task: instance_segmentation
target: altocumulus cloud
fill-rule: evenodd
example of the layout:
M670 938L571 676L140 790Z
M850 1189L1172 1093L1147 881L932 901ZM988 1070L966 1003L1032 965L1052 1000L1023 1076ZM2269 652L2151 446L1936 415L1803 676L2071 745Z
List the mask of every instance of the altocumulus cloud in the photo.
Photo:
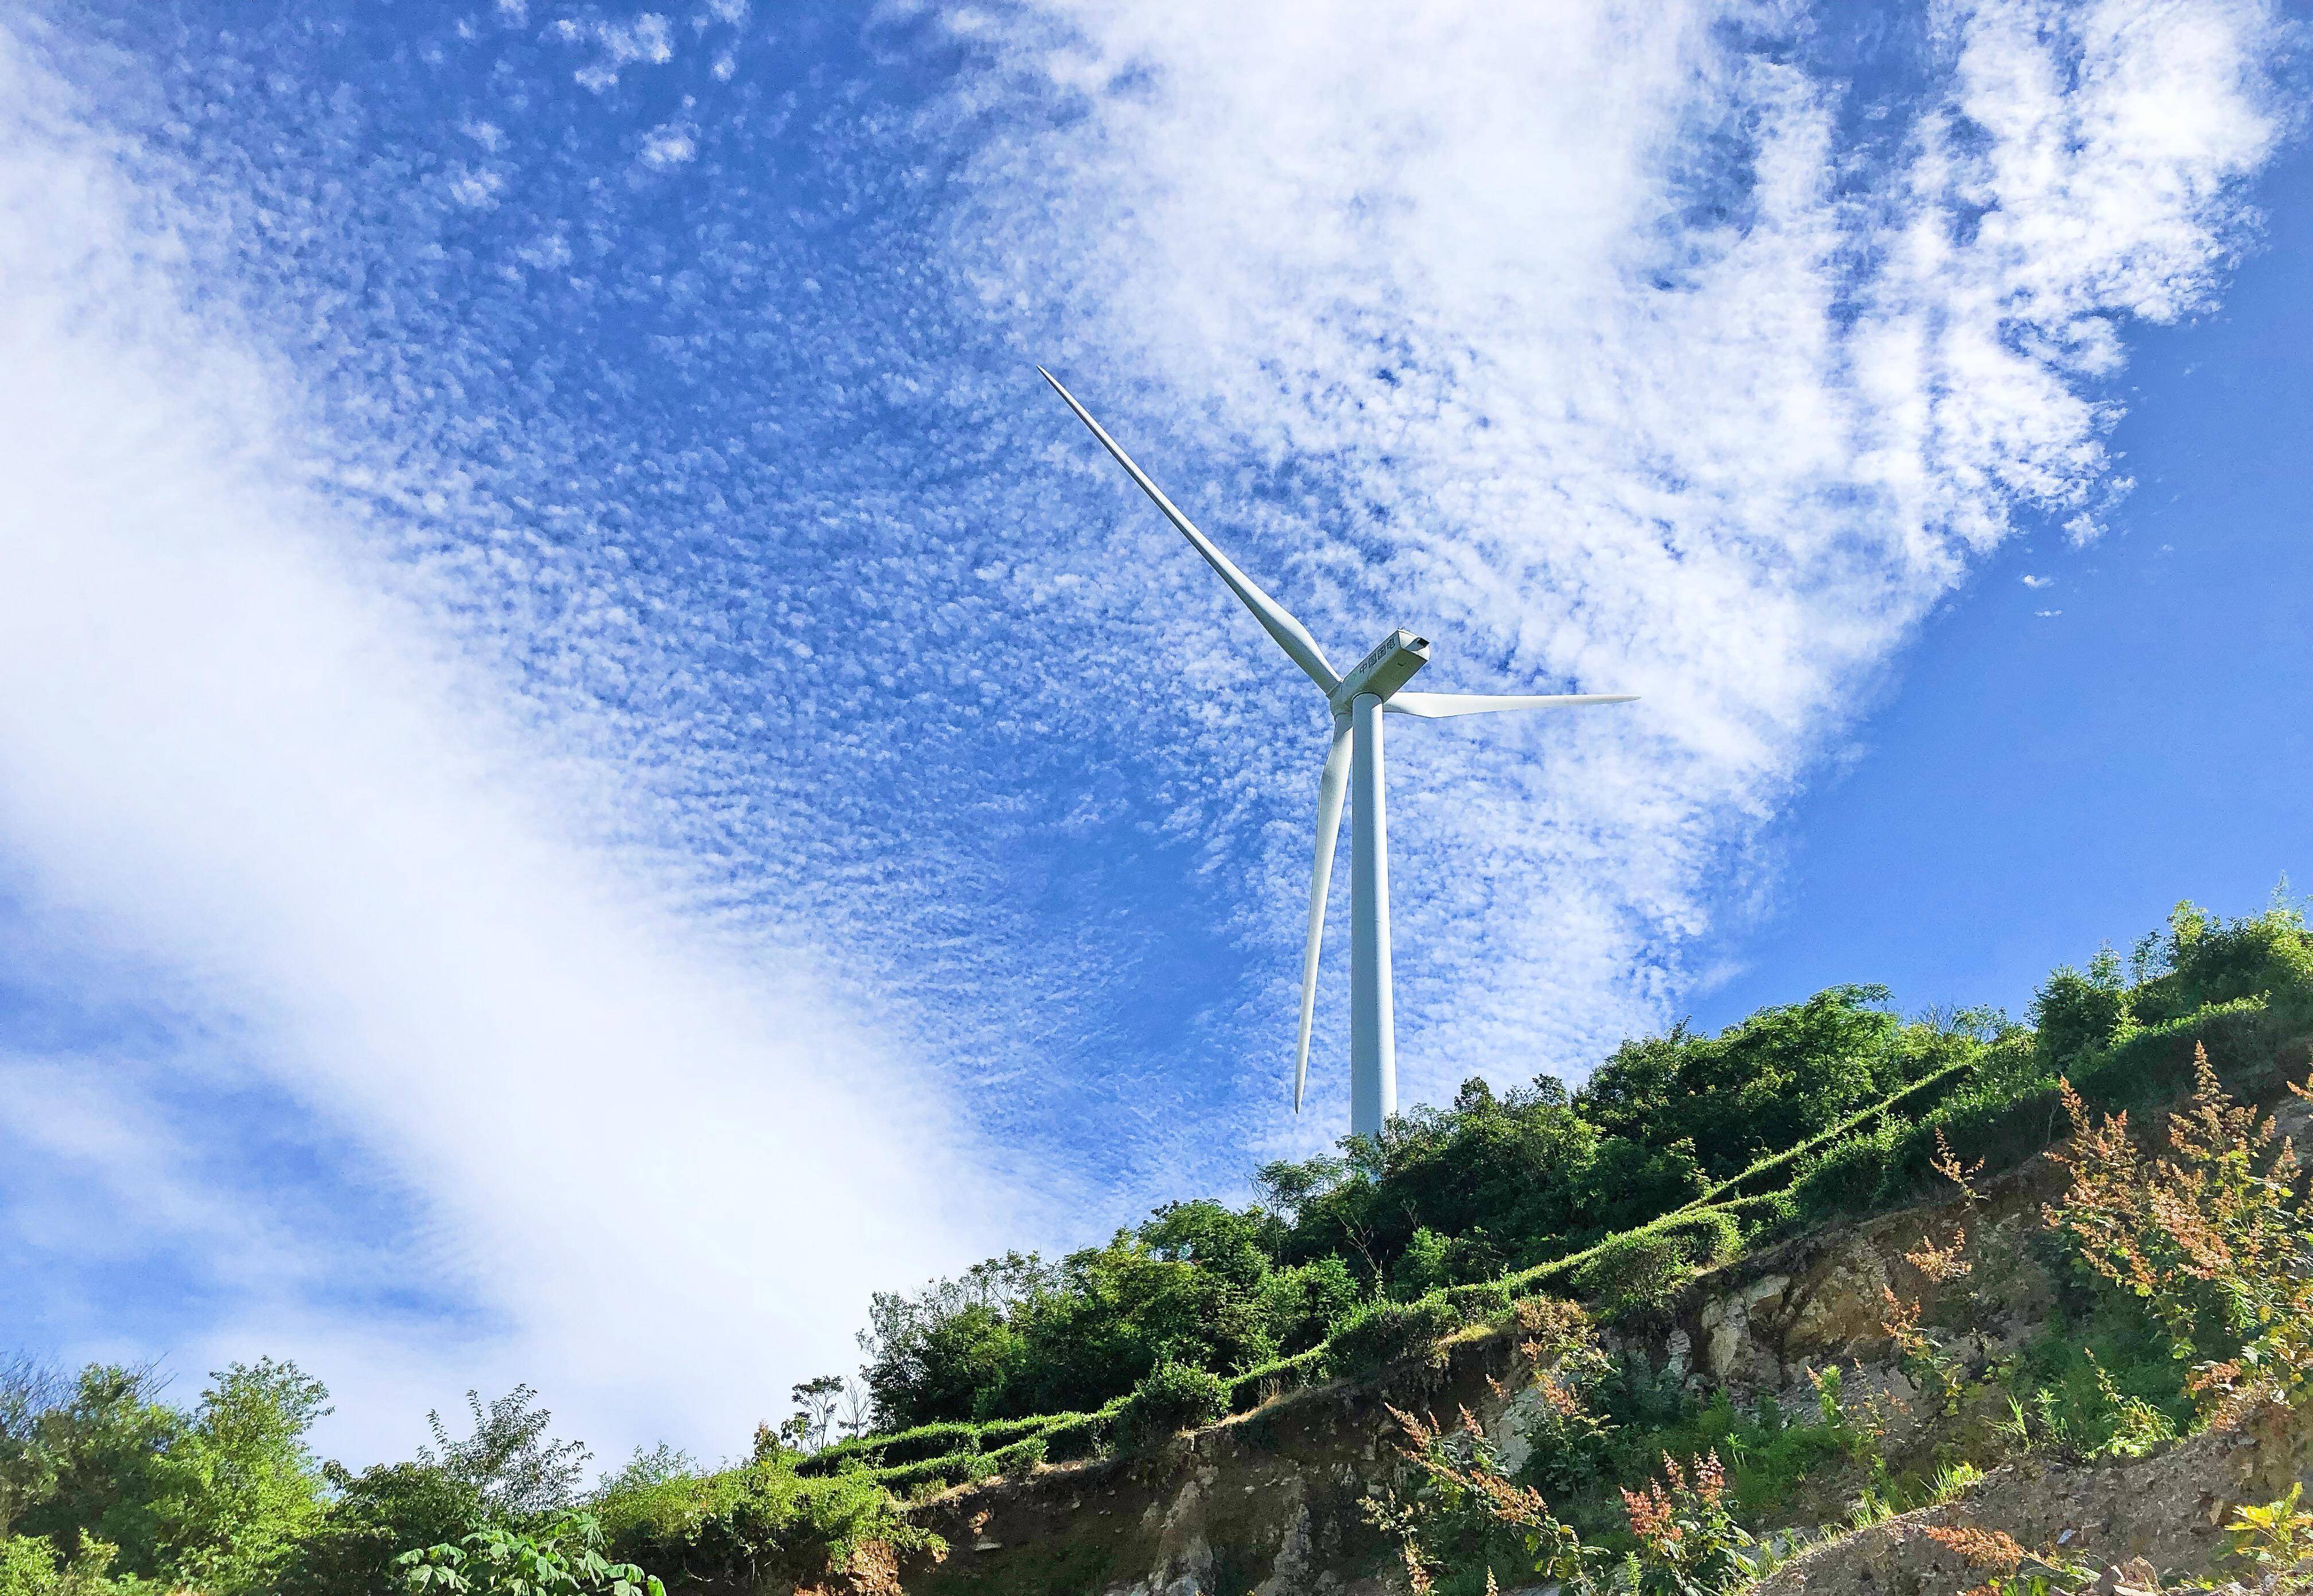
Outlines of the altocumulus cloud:
M1024 291L1044 302L1082 392L1136 389L1111 424L1295 469L1251 527L1253 560L1348 653L1402 616L1442 640L1429 679L1479 690L1535 682L1647 694L1636 710L1394 738L1400 918L1422 979L1400 984L1400 1024L1436 1092L1452 1060L1580 1062L1660 1014L1683 981L1679 948L1739 895L1744 845L1864 707L1921 617L2019 523L2053 516L2086 542L2125 490L2102 447L2129 321L2165 322L2208 301L2252 220L2240 189L2288 129L2273 71L2287 35L2269 5L1987 0L1906 19L1737 4L1425 5L1340 13L1215 3L1164 8L1058 5L1002 37L999 58L1067 109L981 153L982 197L956 242L991 307ZM1262 878L1264 916L1288 926L1306 867L1280 844ZM1306 781L1315 754L1306 733L1265 782ZM1174 497L1212 507L1225 496L1175 477Z
M778 1407L779 1380L845 1358L850 1320L872 1288L954 1259L980 1227L957 1192L997 1190L963 1160L939 1097L815 971L822 953L806 938L733 939L684 902L668 870L633 857L624 798L584 750L510 710L506 687L431 625L442 596L362 557L330 494L294 376L222 324L195 317L170 216L119 181L119 157L18 41L0 32L0 101L11 108L0 169L0 345L14 380L0 399L5 578L0 582L0 815L13 892L33 928L13 948L16 973L69 980L80 1007L106 1002L180 1022L70 1045L0 1050L9 1244L73 1350L169 1351L193 1371L268 1346L329 1373L347 1414L333 1439L360 1453L409 1442L416 1415L471 1379L499 1389L526 1378L563 1394L565 1415L602 1440L671 1432L708 1445ZM103 1331L71 1322L79 1282L53 1264L139 1269L148 1290L208 1303L208 1324L131 1308ZM277 1121L265 1150L234 1121ZM300 1178L312 1157L338 1166L329 1178ZM15 1292L23 1335L42 1318ZM371 1205L375 1230L339 1222Z
M1343 1117L1337 1070L1296 1127L1281 1107L1321 714L1026 369L1053 364L1187 506L1341 655L1403 620L1439 639L1437 686L1631 688L1645 704L1579 718L1393 729L1402 1043L1410 1098L1473 1071L1576 1071L1688 989L1687 948L1758 885L1757 833L1877 692L1922 617L2019 523L2096 536L2125 493L2101 449L2129 323L2205 304L2251 223L2243 188L2285 134L2270 77L2286 40L2261 4L1982 4L1846 39L1839 17L1756 5L1253 7L1205 4L878 9L861 37L738 6L552 20L523 7L391 37L258 27L191 54L113 22L126 57L42 34L111 133L13 52L7 242L12 364L57 378L13 393L5 656L16 692L0 719L10 860L57 984L148 1016L151 1045L71 1036L11 1059L21 1248L136 1248L100 1212L149 1191L208 1294L174 1333L246 1353L291 1324L339 1384L435 1399L466 1368L538 1380L608 1448L664 1432L716 1451L839 1348L866 1290L959 1261L993 1221L948 1204L959 1186L1055 1239L1313 1140ZM1028 1197L987 1177L984 1145L1040 1171ZM1339 965L1327 966L1325 1056L1342 1054Z

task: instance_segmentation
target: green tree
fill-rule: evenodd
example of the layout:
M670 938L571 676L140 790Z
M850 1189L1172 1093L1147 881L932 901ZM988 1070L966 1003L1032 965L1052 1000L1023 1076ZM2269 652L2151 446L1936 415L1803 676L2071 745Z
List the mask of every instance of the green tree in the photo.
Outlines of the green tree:
M16 1467L21 1477L37 1482L37 1495L20 1510L13 1528L61 1547L77 1546L84 1534L118 1548L120 1572L150 1578L163 1574L163 1503L176 1497L182 1468L179 1450L191 1426L189 1415L159 1399L160 1384L149 1369L92 1363L55 1401L31 1416Z
M1576 1095L1576 1107L1601 1132L1659 1150L1683 1140L1693 1142L1705 1171L1714 1179L1734 1175L1764 1154L1795 1145L1930 1071L1930 1051L1904 1034L1913 1028L1886 1009L1890 992L1877 985L1841 985L1817 993L1801 1003L1763 1009L1712 1036L1702 1036L1679 1025L1665 1036L1626 1042Z
M314 1528L322 1509L322 1477L304 1437L313 1423L328 1412L326 1389L290 1362L264 1359L253 1365L233 1364L214 1375L189 1428L171 1448L166 1484L156 1503L164 1568L171 1577L218 1596L273 1592L303 1539Z
M427 1415L435 1446L418 1448L418 1461L439 1469L452 1480L472 1487L491 1512L509 1518L540 1514L568 1506L591 1454L583 1442L554 1441L550 1435L551 1413L535 1406L537 1392L525 1383L485 1406L477 1390L466 1393L473 1430L465 1439L452 1439L438 1410Z

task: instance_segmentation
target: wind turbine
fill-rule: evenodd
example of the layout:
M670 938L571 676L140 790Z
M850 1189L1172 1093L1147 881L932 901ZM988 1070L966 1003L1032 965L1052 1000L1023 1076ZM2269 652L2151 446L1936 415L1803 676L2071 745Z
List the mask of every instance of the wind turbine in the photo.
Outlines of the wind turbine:
M1298 1114L1305 1091L1320 946L1346 785L1354 791L1351 871L1351 1131L1359 1135L1378 1133L1396 1108L1384 764L1384 712L1440 719L1488 711L1557 708L1633 701L1635 694L1524 695L1408 692L1403 687L1429 660L1429 642L1403 628L1394 629L1345 675L1334 671L1308 630L1231 562L1164 494L1057 378L1039 365L1036 368L1101 444L1211 567L1285 653L1324 692L1332 719L1332 742L1320 775L1314 870L1302 979L1302 997L1294 1080L1294 1107Z

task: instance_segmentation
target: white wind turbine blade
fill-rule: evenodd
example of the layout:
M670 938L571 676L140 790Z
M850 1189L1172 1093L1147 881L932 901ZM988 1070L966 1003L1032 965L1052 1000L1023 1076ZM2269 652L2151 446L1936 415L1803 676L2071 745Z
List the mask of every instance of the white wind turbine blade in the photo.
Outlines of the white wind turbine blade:
M1567 707L1636 701L1636 694L1548 695L1501 695L1400 692L1385 701L1385 710L1434 719L1482 712Z
M1294 1080L1294 1109L1297 1115L1302 1107L1314 1015L1315 988L1332 870L1343 808L1351 746L1351 721L1346 715L1335 719L1332 742L1323 768L1320 783L1311 899L1304 961L1301 1009Z
M1315 640L1302 624L1266 593L1240 571L1158 489L1074 397L1049 371L1040 366L1036 368L1105 448L1216 571L1289 657L1330 695L1341 678L1330 666Z

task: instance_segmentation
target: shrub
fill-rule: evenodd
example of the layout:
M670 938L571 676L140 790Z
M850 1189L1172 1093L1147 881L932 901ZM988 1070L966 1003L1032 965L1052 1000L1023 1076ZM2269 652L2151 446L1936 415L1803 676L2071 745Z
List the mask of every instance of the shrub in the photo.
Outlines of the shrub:
M1005 1477L1012 1479L1024 1479L1033 1474L1036 1468L1046 1461L1049 1447L1044 1436L1035 1435L1013 1444L993 1456Z
M1655 1226L1655 1233L1673 1238L1686 1248L1690 1262L1698 1269L1710 1268L1730 1261L1741 1254L1741 1227L1731 1213L1714 1209L1675 1216Z
M1133 1443L1142 1444L1218 1421L1228 1413L1227 1385L1216 1374L1196 1366L1167 1360L1158 1363L1135 1388L1124 1409L1123 1424Z
M1047 1446L1048 1458L1054 1461L1093 1456L1113 1433L1116 1421L1113 1410L1104 1410L1094 1414L1069 1415L1040 1433ZM1111 1404L1113 1409L1121 1405Z
M1917 1128L1913 1124L1891 1117L1845 1137L1815 1157L1794 1185L1792 1195L1798 1212L1810 1221L1820 1222L1868 1212L1900 1184L1909 1143Z
M1576 1272L1573 1283L1579 1293L1590 1300L1596 1316L1608 1322L1667 1312L1688 1281L1701 1269L1729 1259L1740 1249L1740 1229L1729 1214L1706 1210L1611 1239Z
M417 1596L436 1592L453 1596L665 1596L662 1583L632 1564L614 1564L602 1555L603 1538L599 1521L585 1513L564 1513L532 1533L492 1526L469 1535L459 1542L411 1550L395 1560L404 1589Z
M1328 1369L1336 1374L1373 1371L1417 1353L1429 1351L1438 1340L1461 1327L1464 1318L1441 1292L1410 1302L1377 1301L1368 1304L1337 1328L1328 1347Z
M1474 1322L1507 1311L1511 1306L1512 1292L1506 1281L1493 1280L1449 1287L1442 1294L1447 1303L1463 1323Z
M2257 1393L2294 1398L2313 1378L2313 1220L2301 1199L2296 1155L2268 1117L2230 1100L2203 1051L2195 1049L2196 1083L2191 1102L2168 1117L2168 1157L2150 1160L2134 1145L2124 1114L2095 1120L2080 1097L2066 1091L2074 1134L2056 1160L2071 1170L2071 1187L2045 1217L2071 1241L2082 1265L2109 1286L2135 1299L2171 1337L2180 1357L2201 1354L2191 1386L2205 1404Z
M2084 972L2068 965L2056 969L2036 992L2031 1010L2037 1035L2036 1047L2043 1061L2058 1067L2082 1054L2102 1052L2121 1038L2130 1024L2129 1002L2118 957L2108 946L2101 949Z
M798 1476L789 1455L777 1454L762 1461L705 1476L681 1477L605 1496L597 1505L611 1546L620 1556L690 1581L815 1583L848 1566L866 1548L881 1544L899 1550L943 1549L937 1539L904 1520L886 1484L858 1471L816 1478ZM954 1482L941 1472L948 1459L914 1465L942 1484Z

